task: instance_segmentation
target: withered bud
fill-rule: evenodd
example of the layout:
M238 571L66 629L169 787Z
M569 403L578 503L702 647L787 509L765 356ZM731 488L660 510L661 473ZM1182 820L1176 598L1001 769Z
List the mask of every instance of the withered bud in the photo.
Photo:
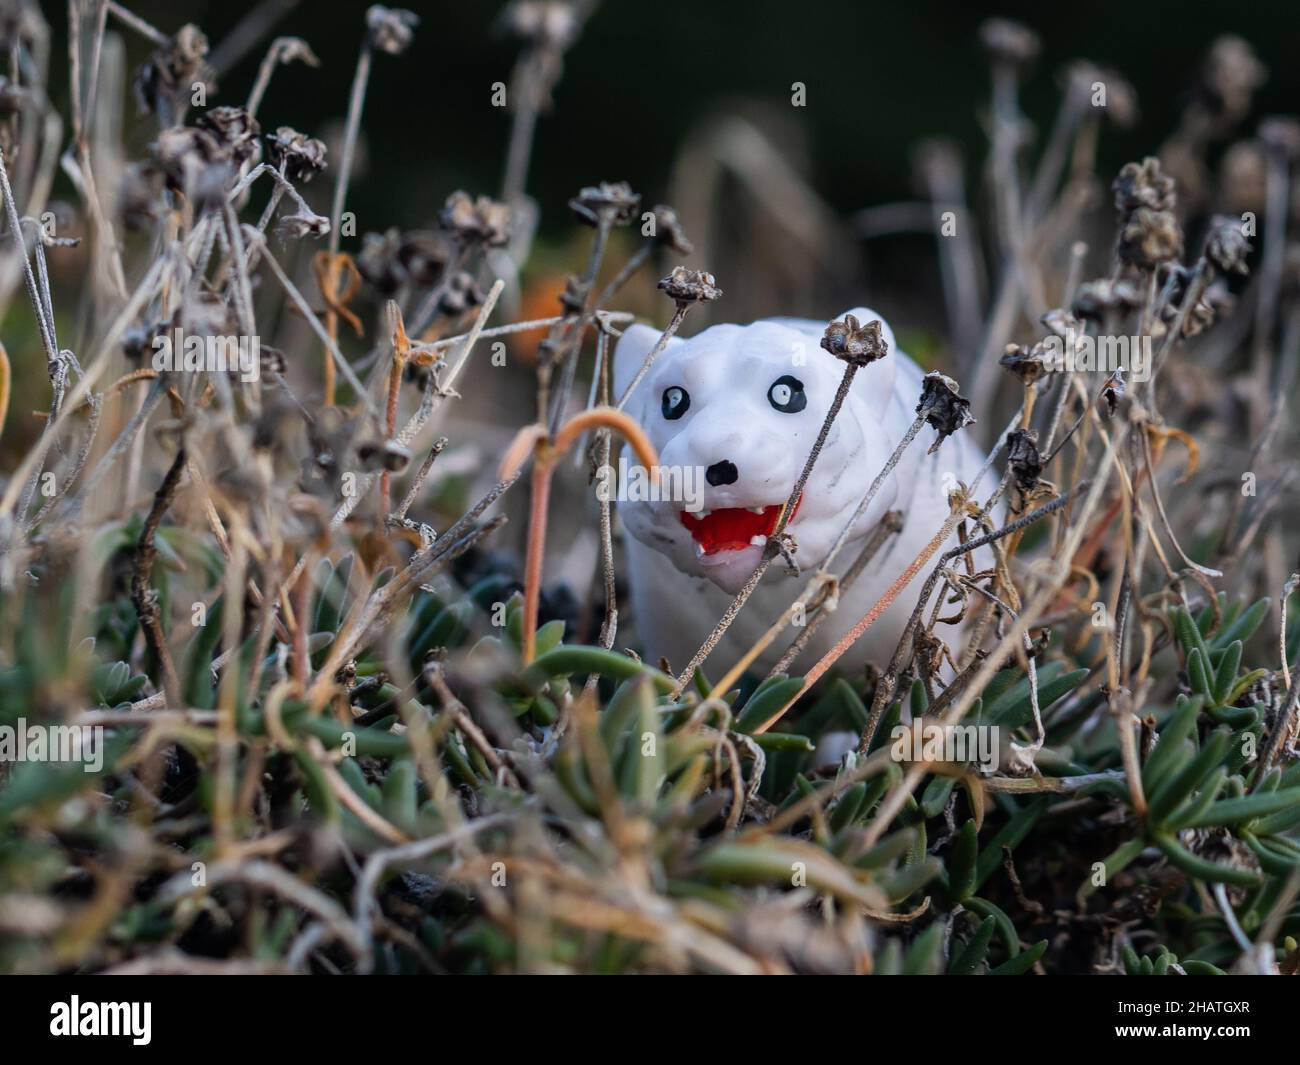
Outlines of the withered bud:
M574 40L579 26L572 4L557 0L518 0L507 7L502 17L503 24L517 37L551 49L564 49Z
M1266 207L1267 182L1265 153L1260 143L1254 139L1235 142L1225 153L1221 162L1218 186L1223 197L1223 206L1227 212L1239 215L1247 211L1262 213Z
M1112 185L1116 209L1123 218L1140 208L1162 211L1172 210L1176 202L1175 181L1173 177L1163 173L1158 158L1146 156L1141 163L1130 162L1124 165Z
M455 240L464 245L481 244L487 247L497 247L505 245L509 239L510 212L508 207L485 196L472 199L465 191L457 190L449 196L440 217L441 226L450 233Z
M1258 137L1267 150L1276 154L1287 160L1295 159L1300 153L1300 122L1290 116L1270 116L1259 122Z
M275 56L275 61L286 65L293 62L301 62L312 67L320 67L320 61L310 46L303 38L288 36L276 38L273 42L270 50Z
M1052 372L1052 367L1045 357L1046 352L1043 344L1040 343L1028 348L1012 343L1006 346L1003 356L999 359L1000 365L1019 378L1024 385L1030 385Z
M723 293L717 286L714 276L708 272L676 266L669 275L659 281L657 287L678 304L716 301Z
M1180 258L1183 251L1183 236L1181 228L1172 212L1138 208L1132 214L1120 234L1118 253L1121 260L1144 270L1151 270L1162 264Z
M233 176L233 171L228 153L222 148L212 134L197 127L173 127L162 131L150 147L151 158L173 188L183 192L200 205L221 197Z
M382 233L364 233L362 249L355 259L358 270L364 279L384 296L393 296L407 283L425 288L439 281L450 255L446 240L438 234L426 231L403 233L394 227Z
M330 227L330 219L309 211L300 210L292 214L282 215L277 222L276 232L283 239L300 239L307 236L320 237L328 234Z
M1231 313L1235 301L1223 280L1216 280L1207 286L1185 315L1179 335L1185 338L1194 337L1213 325L1219 315ZM1168 300L1162 305L1158 321L1153 323L1153 336L1160 337L1168 334L1168 327L1174 323L1185 300L1192 277L1192 272L1179 264L1168 264L1158 276L1161 286L1168 289Z
M1136 93L1131 83L1117 71L1111 68L1097 66L1085 60L1070 64L1067 75L1072 89L1103 109L1108 119L1120 128L1130 128L1137 122L1139 115ZM1097 99L1094 93L1099 83L1104 91L1104 99Z
M266 137L270 158L276 167L283 167L285 177L292 183L305 184L326 168L326 148L324 142L286 126L281 126Z
M1102 390L1102 400L1106 408L1107 416L1113 416L1118 405L1126 393L1126 382L1122 371L1116 370L1109 378Z
M1244 275L1248 273L1247 258L1253 249L1244 232L1244 225L1239 218L1217 215L1211 219L1206 241L1205 255L1220 271Z
M390 8L380 5L373 5L366 11L366 21L370 46L376 50L392 55L399 55L407 49L412 41L414 28L419 22L418 16L409 10Z
M485 295L471 274L466 271L459 271L449 278L447 287L439 302L439 312L447 316L456 317L473 307L481 305Z
M653 239L656 243L664 246L683 256L692 254L694 248L686 236L675 209L666 205L657 205L652 208L654 228Z
M924 376L921 396L915 413L924 416L928 424L938 432L938 436L926 454L934 453L945 439L968 425L974 424L976 420L970 412L970 401L959 394L959 386L956 381L937 371L931 371Z
M1202 103L1227 126L1238 122L1250 112L1252 94L1267 78L1267 68L1260 62L1251 46L1239 36L1225 35L1215 40L1208 54L1201 82L1198 88Z
M1021 23L1001 18L990 18L981 25L979 31L979 41L992 61L1006 63L1017 67L1030 65L1040 52L1040 41L1037 34Z
M861 325L854 315L849 314L844 319L831 321L826 328L820 342L820 346L835 357L851 365L861 368L886 356L889 351L888 342L883 338L881 322L877 319Z
M1052 333L1061 339L1067 339L1072 333L1077 335L1083 328L1082 322L1067 310L1063 308L1055 308L1048 311L1040 318L1040 322Z
M1029 493L1038 485L1043 466L1037 443L1037 435L1034 431L1021 428L1016 428L1007 435L1007 457L1009 466L1019 488L1023 494Z
M141 110L149 114L158 114L170 123L179 97L188 97L194 83L204 83L211 91L214 72L205 60L209 50L207 38L197 26L189 24L181 27L169 42L155 51L136 75L134 82L135 93Z
M1139 306L1142 301L1141 293L1131 282L1121 280L1099 279L1080 285L1072 305L1073 314L1077 319L1097 321L1102 321L1108 314L1125 313Z
M598 226L604 218L607 224L625 225L631 222L640 203L640 196L632 190L627 182L602 182L597 186L582 188L576 197L569 201L569 207L578 219L587 225Z
M259 152L260 125L243 107L229 106L218 106L209 109L197 119L196 125L208 131L236 164L242 164L254 158Z

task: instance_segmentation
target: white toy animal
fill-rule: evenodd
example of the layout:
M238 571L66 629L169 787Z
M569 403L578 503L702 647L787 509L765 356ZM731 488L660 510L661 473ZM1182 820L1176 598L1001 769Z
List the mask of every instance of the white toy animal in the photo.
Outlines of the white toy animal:
M679 500L621 502L636 627L649 662L664 656L677 671L686 665L761 559L764 544L807 459L843 374L844 364L819 346L826 322L775 317L747 325L719 324L688 340L673 338L637 386L625 408L655 443L661 468L703 471L702 497L689 503ZM889 355L858 371L786 531L796 540L797 577L777 558L711 657L713 676L736 661L803 590L913 420L922 389L922 371L896 347L891 329L880 319ZM860 619L940 528L950 512L947 497L958 481L970 483L985 457L966 432L949 437L933 455L926 454L937 433L926 424L858 522L831 567L838 576L847 569L886 510L901 510L905 522L840 600L837 611L822 624L790 670L794 675L811 665ZM884 666L899 640L931 562L840 662L841 669L856 670L868 660ZM634 324L617 343L614 366L614 394L621 396L660 336L659 330ZM798 631L790 628L756 664L764 670L774 664ZM881 317L863 307L847 311L864 324ZM956 636L955 630L941 626L937 635Z

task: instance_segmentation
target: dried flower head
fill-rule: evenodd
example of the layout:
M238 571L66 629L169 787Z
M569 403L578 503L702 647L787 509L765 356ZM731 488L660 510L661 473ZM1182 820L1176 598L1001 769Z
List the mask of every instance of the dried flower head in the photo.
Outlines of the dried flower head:
M1212 326L1219 316L1230 312L1235 302L1224 281L1216 280L1204 289L1183 318L1180 336L1184 338L1194 337ZM1153 336L1160 337L1167 335L1168 329L1177 320L1192 280L1192 272L1180 264L1167 264L1157 275L1161 287L1168 290L1168 299L1162 306L1158 320L1153 323Z
M366 21L370 46L376 50L392 55L399 55L407 49L413 40L413 31L419 20L418 16L409 10L390 8L380 5L373 5L366 11Z
M1198 91L1202 104L1226 126L1239 122L1250 112L1253 93L1267 78L1267 68L1260 62L1251 46L1240 37L1226 35L1215 40L1209 52Z
M270 158L275 165L282 168L287 179L294 184L305 184L326 168L326 148L324 142L286 126L281 126L266 137Z
M282 215L277 222L276 232L283 239L300 239L307 236L320 237L329 233L331 220L304 207L292 214Z
M450 195L440 216L440 225L458 242L463 245L481 244L487 247L500 247L509 241L510 210L507 206L482 195L473 200L466 192L458 190Z
M1142 299L1140 291L1130 282L1122 280L1099 279L1079 286L1071 308L1076 319L1102 321L1109 315L1126 313L1141 305Z
M1121 74L1112 68L1098 66L1086 60L1072 62L1067 69L1068 84L1072 91L1093 102L1097 84L1104 86L1104 102L1098 101L1108 120L1121 128L1130 128L1138 121L1139 113L1136 93L1131 83Z
M1239 215L1247 211L1264 212L1266 203L1266 162L1264 150L1257 140L1243 140L1235 143L1226 151L1221 162L1218 186L1223 197L1223 207L1227 212Z
M166 178L172 188L183 193L198 204L205 204L222 196L233 176L234 170L230 157L211 133L197 127L173 127L162 131L150 146L150 155L153 163Z
M1034 431L1020 428L1011 431L1007 437L1007 460L1017 486L1023 495L1028 495L1038 487L1043 465L1037 443L1037 435Z
M826 328L820 342L820 346L838 359L857 367L864 367L886 356L890 348L882 333L882 325L878 318L861 325L854 315L846 315L844 319L831 321Z
M408 284L425 287L435 284L441 277L450 257L451 250L444 236L430 231L415 231L403 233L394 227L382 233L364 233L362 248L355 260L358 270L364 279L384 296L392 296Z
M219 145L238 166L253 159L260 154L260 125L243 107L227 106L212 107L198 118L196 124L211 133Z
M439 313L453 317L458 316L473 307L481 305L486 296L471 274L464 270L455 272L448 280L446 289L440 298Z
M660 280L657 287L678 304L715 301L723 294L717 286L713 275L704 271L692 270L682 266L676 266L668 276Z
M1211 263L1224 273L1236 273L1244 275L1248 273L1247 258L1253 249L1245 234L1243 222L1237 217L1217 215L1211 219L1206 240L1205 253Z
M640 196L625 182L602 182L597 186L585 187L580 190L577 196L569 201L569 207L580 221L593 227L600 225L602 219L607 220L605 224L626 225L633 219L640 202Z
M1183 236L1181 227L1172 212L1138 208L1132 214L1120 234L1118 253L1121 260L1144 270L1151 270L1162 264L1180 258L1183 251Z
M1171 176L1163 173L1158 158L1146 156L1141 163L1129 162L1122 167L1112 186L1115 206L1122 220L1141 207L1157 211L1171 211L1176 203L1175 182Z
M1078 334L1083 329L1083 323L1073 314L1063 308L1054 308L1042 315L1040 321L1048 330L1059 338L1066 339L1072 334Z
M1028 348L1015 343L1007 344L999 364L1019 378L1024 385L1030 385L1052 372L1050 353L1044 344L1041 342Z
M979 41L992 61L1005 63L1015 66L1027 66L1036 58L1040 50L1040 41L1037 34L1021 23L1001 18L990 18L979 27Z
M970 401L960 395L959 386L956 381L937 371L931 371L924 376L921 396L916 410L939 435L927 453L933 453L948 436L977 421L970 412Z
M690 255L694 249L686 235L675 210L668 205L657 205L652 208L654 228L653 238L655 242L666 247L683 256Z
M1300 122L1289 116L1269 116L1259 123L1258 134L1260 140L1268 151L1275 153L1283 159L1292 160L1300 155Z
M205 84L210 92L215 88L213 69L205 62L209 49L208 39L196 25L188 24L181 27L167 45L160 47L137 73L134 83L135 94L142 111L149 114L157 114L168 124L176 113L178 97L188 98L193 86L198 83Z
M1116 370L1111 374L1102 390L1102 401L1105 405L1107 416L1113 416L1117 407L1126 394L1127 390L1125 377L1122 371Z
M564 50L572 43L580 26L572 4L558 0L517 0L507 7L502 17L502 22L509 31L519 38L552 50Z

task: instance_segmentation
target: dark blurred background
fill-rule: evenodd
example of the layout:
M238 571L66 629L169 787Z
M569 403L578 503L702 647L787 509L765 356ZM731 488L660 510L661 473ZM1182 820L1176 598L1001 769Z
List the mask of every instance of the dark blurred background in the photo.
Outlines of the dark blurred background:
M933 226L874 219L874 233L856 227L857 211L892 203L921 208L915 149L927 137L949 138L961 153L967 190L988 249L989 64L978 42L978 26L992 14L1020 20L1041 37L1041 52L1025 77L1020 105L1032 126L1025 162L1037 159L1059 105L1066 64L1082 57L1120 72L1135 90L1139 118L1127 129L1104 123L1098 145L1098 173L1106 182L1126 160L1156 153L1176 127L1211 42L1229 32L1247 40L1269 71L1249 118L1232 138L1251 136L1258 116L1299 109L1300 71L1294 61L1300 10L1294 0L1191 4L1161 0L1103 0L1071 5L1007 0L991 5L945 0L867 3L856 0L698 0L688 3L604 0L567 56L551 110L540 118L526 187L540 209L539 236L524 271L524 307L508 293L504 311L553 314L557 279L583 262L591 231L575 226L565 204L579 187L602 180L627 180L649 204L667 201L680 208L700 252L690 264L715 270L725 301L692 317L689 334L713 316L740 320L764 314L833 315L852 303L869 302L891 318L913 355L942 362L945 324ZM343 241L343 251L357 251L363 233L428 228L451 190L500 195L511 115L491 102L493 82L509 83L521 45L500 25L505 2L407 2L422 20L406 55L376 56L362 123L363 142L347 206L357 214L358 234ZM214 103L243 103L271 36L301 35L323 60L319 69L296 64L278 68L258 116L265 131L285 122L336 145L364 27L365 0L283 0L284 16L222 76ZM810 196L810 210L792 225L774 215L755 187L774 167L758 158L749 179L709 172L708 159L730 119L753 123ZM197 22L217 50L255 5L251 0L130 0L127 6L166 33ZM671 307L652 288L660 269L630 285L623 305L663 321ZM128 123L130 155L142 155L155 126L149 121ZM151 50L141 36L123 31L134 70ZM331 174L307 190L317 208L328 213ZM1088 270L1107 270L1109 236L1098 236ZM64 5L44 5L59 38L67 31ZM980 264L984 307L996 265L986 254ZM790 231L819 221L830 222L801 243ZM1093 207L1110 221L1104 185L1098 185ZM790 105L794 82L806 85L806 107ZM630 231L610 263L618 263L636 238Z
M626 179L649 200L664 197L675 154L695 122L736 103L771 107L800 125L816 189L841 212L912 195L908 152L920 137L954 137L977 162L987 150L981 119L988 97L988 66L975 38L980 23L991 14L1017 18L1040 34L1043 49L1025 88L1023 108L1040 131L1049 122L1059 97L1057 73L1065 62L1080 57L1117 68L1135 87L1142 119L1132 130L1107 133L1100 152L1109 170L1156 145L1175 124L1187 87L1213 38L1228 31L1248 39L1270 72L1257 97L1259 114L1300 108L1300 69L1295 60L1300 8L1293 0L1198 4L1165 0L1095 0L1071 5L1005 0L994 5L947 0L806 0L797 4L775 0L605 0L566 59L553 113L541 119L528 187L541 203L543 234L564 236L570 226L564 202L580 185L602 179ZM351 198L363 224L422 225L453 188L498 191L510 116L489 104L492 81L509 81L518 42L492 29L505 3L489 0L408 3L422 20L407 55L376 60L363 125L370 149L401 158L379 181L359 181ZM304 37L323 61L318 70L296 65L278 71L260 116L265 128L286 122L315 131L343 114L368 4L362 0L307 0L293 7L273 32ZM130 0L126 5L166 32L196 21L216 47L253 4L248 0ZM222 80L218 102L243 102L264 50L259 46ZM790 85L797 80L808 85L806 108L790 108ZM56 31L66 26L65 4L43 4ZM133 58L144 58L148 45L133 37Z

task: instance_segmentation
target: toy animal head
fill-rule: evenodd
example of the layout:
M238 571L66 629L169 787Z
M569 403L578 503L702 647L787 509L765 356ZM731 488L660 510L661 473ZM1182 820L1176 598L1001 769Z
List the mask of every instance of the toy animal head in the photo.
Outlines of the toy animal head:
M632 394L625 409L642 425L659 452L662 483L697 485L687 497L619 502L623 522L633 537L667 555L681 572L706 577L727 591L736 592L754 569L821 428L844 371L844 364L819 346L826 323L777 317L745 325L719 324L688 340L672 339ZM859 371L786 529L798 546L794 558L803 570L819 565L909 423L911 408L895 402L895 381L901 361L890 328L881 320L890 355ZM656 330L636 324L618 342L614 362L615 394L621 396L661 334ZM851 535L863 536L887 509L894 494L886 484ZM880 317L868 309L846 311L864 323ZM915 389L908 385L912 406L920 386Z

